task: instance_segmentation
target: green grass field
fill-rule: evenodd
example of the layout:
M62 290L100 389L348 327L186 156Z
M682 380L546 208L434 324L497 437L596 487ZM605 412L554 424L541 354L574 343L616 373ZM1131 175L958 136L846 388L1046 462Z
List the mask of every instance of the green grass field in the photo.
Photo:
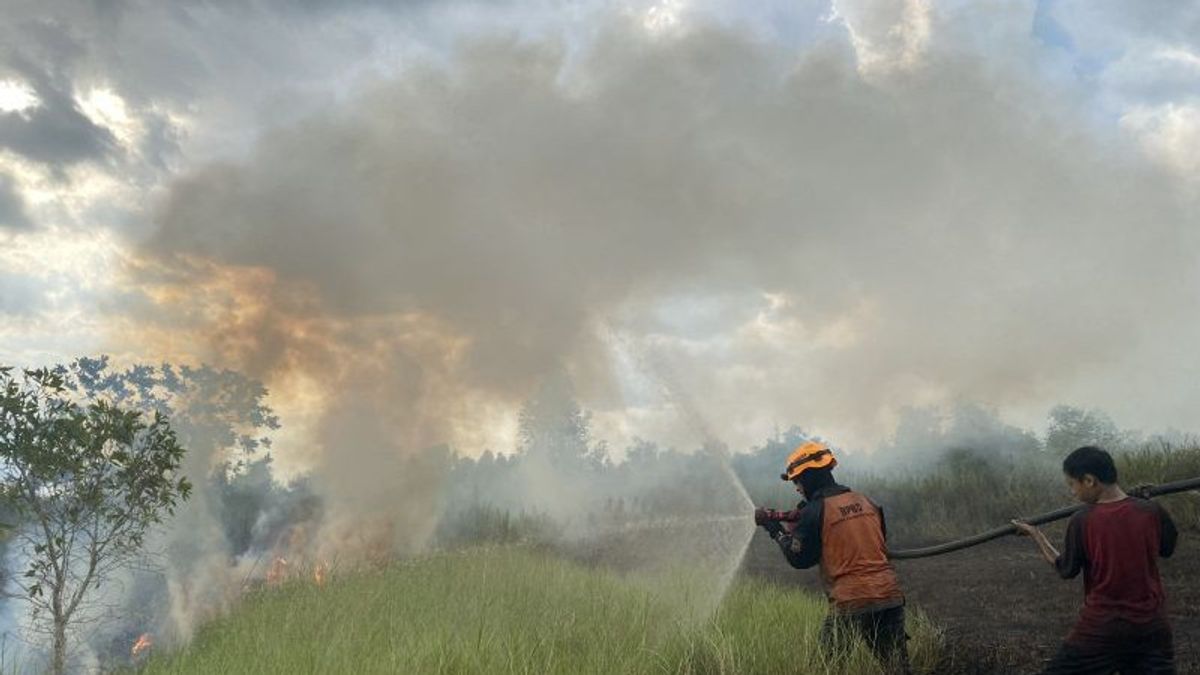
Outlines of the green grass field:
M816 645L824 610L824 599L795 590L751 582L735 582L715 613L696 619L694 609L710 601L711 587L677 574L660 584L647 579L629 579L524 547L492 547L430 556L397 564L385 570L335 577L322 587L303 580L253 593L230 616L207 625L181 652L158 654L143 665L143 673L656 673L876 673L879 667L861 644L846 660L833 665ZM932 672L941 645L937 630L916 612L909 615L910 649L917 672Z

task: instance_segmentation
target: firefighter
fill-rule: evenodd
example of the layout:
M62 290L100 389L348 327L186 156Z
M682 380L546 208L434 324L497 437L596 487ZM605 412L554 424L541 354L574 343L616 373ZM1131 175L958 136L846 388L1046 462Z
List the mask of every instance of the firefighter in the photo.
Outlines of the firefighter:
M846 648L848 637L857 634L863 638L888 671L898 673L909 673L905 626L905 599L888 556L884 515L880 507L865 496L835 482L832 470L838 463L831 450L825 443L811 441L800 444L789 456L782 478L793 483L805 498L796 526L789 531L776 528L767 528L789 563L799 570L819 565L830 603L821 634L823 644L836 653Z

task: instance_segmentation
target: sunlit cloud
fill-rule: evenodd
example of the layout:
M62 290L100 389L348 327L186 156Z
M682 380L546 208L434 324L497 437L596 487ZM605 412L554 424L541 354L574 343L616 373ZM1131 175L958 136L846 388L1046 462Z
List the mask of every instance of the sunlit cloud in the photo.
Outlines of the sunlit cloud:
M135 146L144 134L142 122L131 114L124 99L110 88L96 87L77 98L80 108L93 122L106 128L126 147Z
M832 2L826 20L844 26L857 56L859 70L866 76L886 74L891 71L911 69L919 64L931 38L933 9L930 0L837 0Z
M74 231L57 228L43 228L33 232L0 238L0 266L7 278L0 281L9 286L37 291L30 298L31 304L20 314L0 317L0 361L25 365L35 365L55 362L104 349L108 342L109 318L103 310L106 298L117 289L120 261L124 255L122 242L108 230Z
M22 112L38 106L40 101L32 88L27 84L18 80L5 79L0 81L0 113Z
M1149 155L1167 167L1195 190L1200 189L1200 103L1170 104L1158 106L1136 106L1121 118L1122 126L1142 143Z
M653 33L662 33L676 29L681 25L683 11L685 6L683 0L659 0L644 11L642 23L647 30Z

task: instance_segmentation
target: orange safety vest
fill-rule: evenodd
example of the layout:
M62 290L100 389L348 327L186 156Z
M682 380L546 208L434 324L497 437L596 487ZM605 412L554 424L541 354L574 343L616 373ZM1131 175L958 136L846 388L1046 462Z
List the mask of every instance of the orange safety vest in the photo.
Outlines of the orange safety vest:
M821 530L821 573L828 589L829 598L835 611L849 613L879 610L902 605L904 600L895 572L888 558L881 517L878 507L865 496L853 491L849 491L824 497Z

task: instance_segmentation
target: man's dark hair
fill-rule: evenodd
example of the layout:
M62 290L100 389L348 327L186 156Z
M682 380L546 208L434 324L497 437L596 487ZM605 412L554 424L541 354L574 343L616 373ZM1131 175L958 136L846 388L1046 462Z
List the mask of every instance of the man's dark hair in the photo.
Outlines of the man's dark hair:
M799 477L801 487L806 499L810 499L819 490L825 487L836 484L833 478L831 467L823 467L821 468L809 469L803 472Z
M1115 464L1110 454L1102 448L1095 446L1084 446L1073 451L1063 460L1062 469L1065 474L1076 480L1080 480L1087 474L1091 474L1103 484L1113 484L1117 482L1118 474Z

